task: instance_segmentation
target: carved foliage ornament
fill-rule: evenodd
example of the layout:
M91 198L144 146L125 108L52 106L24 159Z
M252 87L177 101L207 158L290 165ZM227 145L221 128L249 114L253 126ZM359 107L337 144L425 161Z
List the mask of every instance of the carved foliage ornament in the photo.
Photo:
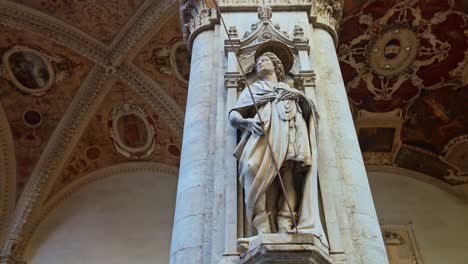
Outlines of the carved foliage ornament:
M54 55L50 55L38 49L26 46L16 45L2 52L2 64L0 67L0 76L10 81L16 88L25 93L36 96L41 96L50 91L55 87L60 84L63 80L71 75L71 63L64 58Z
M109 117L110 131L110 136L114 143L115 149L124 156L130 159L143 159L149 156L155 150L155 138L156 132L152 120L147 115L143 109L138 106L129 104L124 104L118 106L113 109Z

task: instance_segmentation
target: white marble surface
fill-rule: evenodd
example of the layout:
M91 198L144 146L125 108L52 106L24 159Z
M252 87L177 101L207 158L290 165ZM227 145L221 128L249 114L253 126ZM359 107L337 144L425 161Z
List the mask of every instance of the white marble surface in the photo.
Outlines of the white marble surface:
M350 252L353 263L379 263L383 264L388 262L367 178L355 130L341 73L332 38L329 33L321 29L316 29L309 35L313 42L312 51L312 61L316 63L315 67L318 76L316 92L316 97L321 107L320 112L326 111L325 120L327 132L330 136L329 141L333 152L328 161L323 162L337 168L340 181L334 186L336 194L344 191L344 197L338 197L337 212L341 219L340 223L342 231L341 235L347 252ZM337 162L333 166L333 158ZM327 177L323 174L319 177Z

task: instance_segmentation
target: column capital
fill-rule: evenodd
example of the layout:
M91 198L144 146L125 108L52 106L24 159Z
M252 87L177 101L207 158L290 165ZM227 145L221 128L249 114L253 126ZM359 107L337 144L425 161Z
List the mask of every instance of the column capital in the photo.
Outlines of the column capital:
M334 41L336 46L338 42L338 32L339 24L341 20L343 11L343 0L315 0L312 7L311 14L311 22L314 27L324 29L330 33Z
M204 0L180 0L179 11L180 19L181 23L181 27L184 39L188 43L189 50L191 50L193 42L196 36L200 33L206 30L213 29L215 24L219 23L219 20L217 12L215 8L210 8L206 5Z

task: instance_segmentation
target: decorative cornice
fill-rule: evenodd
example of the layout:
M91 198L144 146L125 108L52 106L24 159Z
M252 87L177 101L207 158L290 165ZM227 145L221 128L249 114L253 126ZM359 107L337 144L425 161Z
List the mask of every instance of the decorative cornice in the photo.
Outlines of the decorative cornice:
M37 216L38 210L44 202L53 183L60 173L65 163L89 121L101 103L115 80L114 71L99 66L95 66L90 73L68 108L54 132L38 162L33 172L17 205L16 213L11 225L10 232L2 252L3 255L18 257L24 249L23 239L30 236L31 230L29 225Z
M104 44L96 40L88 35L57 19L27 7L5 0L0 0L0 24L22 30L26 30L42 34L54 41L72 49L91 60L103 66L109 65L109 51Z
M184 115L182 111L175 101L166 94L159 85L146 75L138 68L132 64L125 64L118 68L118 71L124 81L129 85L135 88L136 91L150 102L155 109L160 112L162 117L167 121L170 127L174 129L178 137L182 137Z
M13 139L7 117L0 102L0 245L2 245L4 235L6 234L7 229L11 215L14 210L16 195L16 172L15 155Z
M125 163L107 167L94 171L83 177L73 182L68 186L60 191L47 201L42 208L40 214L31 225L32 235L43 220L56 208L78 191L90 184L108 177L123 174L137 172L147 172L160 175L166 175L172 177L178 177L178 168L166 164L151 162L132 162L130 163ZM32 236L28 236L22 241L26 247Z

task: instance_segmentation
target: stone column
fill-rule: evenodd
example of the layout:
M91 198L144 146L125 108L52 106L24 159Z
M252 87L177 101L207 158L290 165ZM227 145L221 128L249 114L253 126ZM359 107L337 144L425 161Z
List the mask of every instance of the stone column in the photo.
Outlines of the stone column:
M213 58L214 30L200 32L193 41L192 50L191 72L188 91L180 167L171 249L170 263L203 263L203 247L206 206L208 202L207 195L209 168L209 151L211 127L210 122L211 112L215 106L213 99L216 94L216 89L213 84Z
M340 222L346 253L350 255L345 263L353 263L372 264L376 263L383 264L388 263L385 249L367 177L366 172L355 129L336 53L334 40L329 32L321 28L315 28L310 35L312 42L312 54L318 76L316 91L319 112L323 113L320 126L327 130L321 133L320 144L321 166L326 168L322 171L331 174L327 175L320 174L320 177L334 177L339 179L331 191L337 195L337 215L342 217Z

